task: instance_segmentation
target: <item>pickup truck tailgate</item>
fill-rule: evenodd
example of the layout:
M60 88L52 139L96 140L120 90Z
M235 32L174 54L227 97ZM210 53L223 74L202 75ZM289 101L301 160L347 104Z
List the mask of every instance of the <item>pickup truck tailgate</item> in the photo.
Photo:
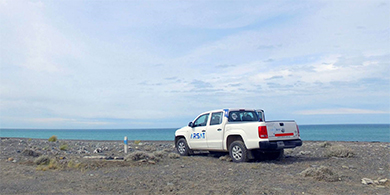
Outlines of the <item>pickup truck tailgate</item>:
M267 121L266 124L268 132L268 138L270 141L275 140L283 140L298 139L299 137L299 131L295 121Z

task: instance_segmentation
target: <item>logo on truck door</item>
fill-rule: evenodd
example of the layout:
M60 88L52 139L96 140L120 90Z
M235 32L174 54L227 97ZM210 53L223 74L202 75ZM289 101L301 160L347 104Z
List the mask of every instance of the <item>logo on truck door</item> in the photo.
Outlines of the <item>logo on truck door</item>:
M205 133L204 132L202 133L192 133L191 135L191 139L205 139Z

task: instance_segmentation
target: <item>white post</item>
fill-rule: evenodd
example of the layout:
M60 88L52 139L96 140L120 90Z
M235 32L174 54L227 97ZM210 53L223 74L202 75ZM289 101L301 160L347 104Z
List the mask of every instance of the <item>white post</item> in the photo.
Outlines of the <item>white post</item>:
M124 138L124 153L128 153L128 139L126 135Z

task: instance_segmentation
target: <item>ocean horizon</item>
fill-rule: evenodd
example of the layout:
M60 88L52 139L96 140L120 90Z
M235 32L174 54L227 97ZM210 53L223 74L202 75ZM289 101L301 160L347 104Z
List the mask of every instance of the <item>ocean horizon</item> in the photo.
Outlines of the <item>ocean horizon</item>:
M68 140L123 140L126 135L129 140L153 140L170 141L174 140L174 133L178 128L153 128L131 129L24 129L0 128L0 137L25 138L47 139L54 135L59 139ZM390 124L329 124L325 125L299 125L301 139L304 141L350 141L373 142L390 142Z

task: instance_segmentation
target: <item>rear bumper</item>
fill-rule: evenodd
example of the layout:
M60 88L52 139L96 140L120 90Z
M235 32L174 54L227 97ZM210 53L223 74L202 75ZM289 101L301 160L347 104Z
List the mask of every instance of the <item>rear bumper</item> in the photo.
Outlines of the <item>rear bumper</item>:
M297 140L292 140L274 141L263 141L259 142L259 148L261 149L268 150L268 149L272 150L277 149L292 148L299 147L297 146L302 146L302 140L300 139L295 139Z

